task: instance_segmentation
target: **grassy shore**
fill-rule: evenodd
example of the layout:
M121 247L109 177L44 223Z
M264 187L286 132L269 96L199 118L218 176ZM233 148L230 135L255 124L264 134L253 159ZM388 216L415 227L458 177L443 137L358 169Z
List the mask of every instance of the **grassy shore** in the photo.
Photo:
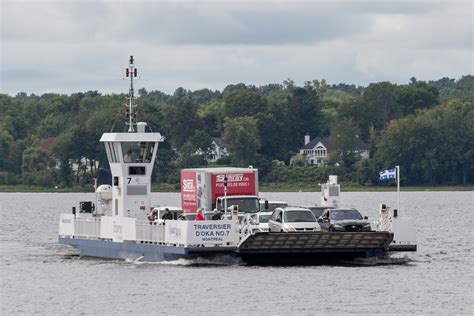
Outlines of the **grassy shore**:
M75 192L94 192L93 185L73 187L44 187L36 186L14 185L0 185L0 192L56 192L60 193ZM316 184L315 185L301 184L274 184L265 183L258 186L261 192L320 192L320 186ZM341 183L341 190L344 192L385 192L396 191L396 186L363 186L351 183ZM417 186L401 187L401 191L422 191L474 191L474 185L468 185L466 186ZM176 185L166 184L162 184L158 185L154 184L152 187L152 192L180 192Z
M321 189L319 185L297 184L261 184L259 188L261 192L319 192ZM341 183L341 191L346 192L389 192L398 190L396 186L363 186L352 183ZM474 186L465 186L411 186L405 187L401 186L399 190L404 191L474 191Z
M45 187L39 186L17 185L0 185L0 192L30 192L37 193L50 192L48 193L55 192L63 193L76 192L94 192L93 185L82 186L72 187Z

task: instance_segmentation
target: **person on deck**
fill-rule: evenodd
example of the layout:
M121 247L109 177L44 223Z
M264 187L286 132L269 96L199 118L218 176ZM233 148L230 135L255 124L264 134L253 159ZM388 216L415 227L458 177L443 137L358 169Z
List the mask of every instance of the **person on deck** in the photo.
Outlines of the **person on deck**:
M158 215L156 210L152 211L148 216L148 220L150 221L150 225L151 224L157 219Z
M200 209L198 209L195 219L195 220L199 221L203 221L204 219L203 215L202 214L202 210Z
M213 211L213 215L211 219L214 220L221 220L221 213L216 207Z
M168 208L165 208L165 211L162 217L163 220L171 220L173 219L173 215L172 214Z

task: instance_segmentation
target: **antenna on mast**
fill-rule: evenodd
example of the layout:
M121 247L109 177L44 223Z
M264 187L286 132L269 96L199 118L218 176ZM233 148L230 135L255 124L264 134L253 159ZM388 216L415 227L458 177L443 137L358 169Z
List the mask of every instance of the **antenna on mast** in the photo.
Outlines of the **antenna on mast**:
M136 78L138 74L135 64L133 56L130 56L129 65L125 72L126 77L130 77L130 85L128 97L129 103L126 109L126 119L129 120L125 122L129 127L128 132L135 132L134 127L137 123L137 105L133 103L134 97L133 78Z

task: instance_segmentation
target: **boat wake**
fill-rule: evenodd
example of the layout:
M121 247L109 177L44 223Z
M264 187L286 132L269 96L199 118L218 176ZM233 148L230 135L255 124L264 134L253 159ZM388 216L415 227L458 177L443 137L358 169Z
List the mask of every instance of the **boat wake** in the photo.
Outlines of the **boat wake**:
M202 258L184 259L180 259L169 261L162 261L158 262L144 261L141 260L143 257L138 258L134 260L127 259L125 262L138 265L159 265L182 266L228 266L233 265L238 263L235 257L222 255L223 256L218 256L211 258Z
M385 256L381 257L360 258L356 258L353 260L347 261L345 260L340 263L342 263L347 265L364 266L370 266L393 265L403 265L408 264L413 261L407 256L399 257L388 256Z

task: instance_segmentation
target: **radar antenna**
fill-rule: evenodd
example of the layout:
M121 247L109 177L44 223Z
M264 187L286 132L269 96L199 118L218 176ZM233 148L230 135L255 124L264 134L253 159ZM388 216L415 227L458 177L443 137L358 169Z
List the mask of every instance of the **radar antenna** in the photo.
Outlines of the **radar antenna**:
M130 85L128 97L128 108L126 108L126 125L130 125L129 126L128 132L135 132L134 127L137 123L137 106L134 102L134 95L133 78L136 78L138 74L135 64L133 56L130 56L129 66L125 69L126 77L130 77Z

